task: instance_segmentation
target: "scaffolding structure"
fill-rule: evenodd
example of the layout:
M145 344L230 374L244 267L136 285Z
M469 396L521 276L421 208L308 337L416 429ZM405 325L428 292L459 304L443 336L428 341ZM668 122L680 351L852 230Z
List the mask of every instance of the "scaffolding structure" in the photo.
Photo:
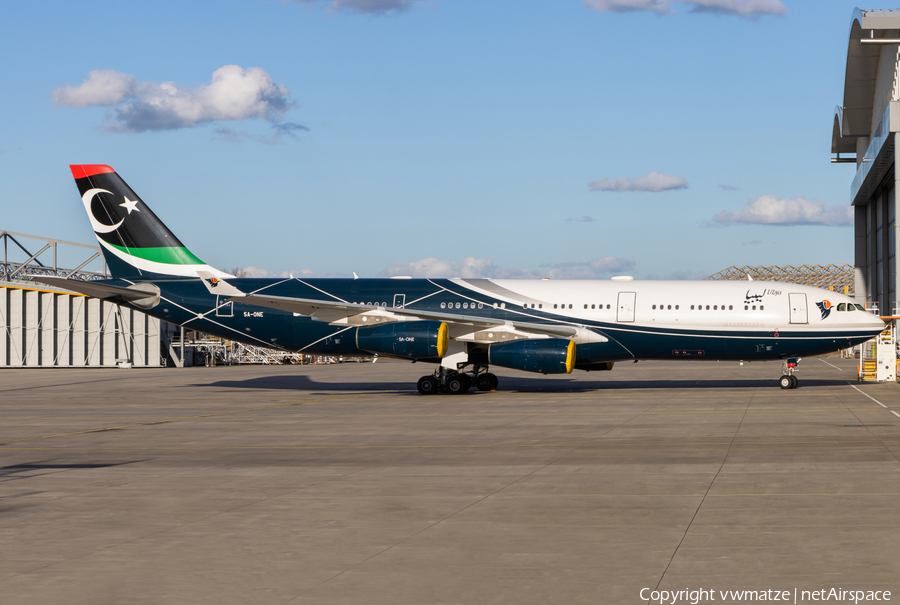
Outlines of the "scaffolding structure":
M109 278L104 258L99 247L55 239L0 230L0 240L3 250L3 258L0 267L0 281L10 282L17 281L32 281L34 277L47 276L58 277L83 281L95 281ZM72 257L75 268L60 268L59 261L61 252L65 257ZM84 269L98 258L102 264L102 271L92 271ZM24 256L24 260L13 260Z
M849 264L840 265L828 264L830 265L768 266L733 266L705 278L709 280L747 280L749 275L753 280L766 281L777 281L817 287L839 292L852 296L854 295L854 267Z
M897 376L896 331L894 325L890 322L883 332L873 339L859 346L859 358L858 381L897 382Z

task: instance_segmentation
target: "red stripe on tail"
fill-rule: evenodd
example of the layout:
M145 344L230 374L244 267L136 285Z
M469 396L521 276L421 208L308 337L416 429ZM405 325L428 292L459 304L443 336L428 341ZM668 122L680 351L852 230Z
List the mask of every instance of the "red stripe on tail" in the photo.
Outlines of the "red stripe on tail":
M105 165L69 165L74 178L77 179L84 178L99 174L110 173L116 172L109 166Z

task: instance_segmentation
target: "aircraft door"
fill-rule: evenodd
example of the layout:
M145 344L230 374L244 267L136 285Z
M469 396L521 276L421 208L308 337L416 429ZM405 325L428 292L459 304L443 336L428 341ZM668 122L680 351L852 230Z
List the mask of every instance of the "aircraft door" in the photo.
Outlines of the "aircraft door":
M233 317L233 301L227 301L227 296L217 295L216 300L215 315L218 317Z
M403 308L405 304L405 294L394 294L393 308Z
M802 293L789 293L790 317L790 324L807 324L808 322L807 301L806 294Z
M635 319L635 305L636 293L632 292L620 292L618 295L617 321L622 322L633 322Z

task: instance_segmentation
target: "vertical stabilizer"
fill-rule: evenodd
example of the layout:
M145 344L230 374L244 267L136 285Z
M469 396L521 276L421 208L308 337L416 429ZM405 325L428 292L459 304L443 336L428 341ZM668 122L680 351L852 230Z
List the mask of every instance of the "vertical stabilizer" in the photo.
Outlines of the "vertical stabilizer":
M207 265L187 249L113 169L105 165L70 165L71 170L93 229L103 252L112 275L117 278L146 280L176 277L197 277L198 270L224 277L230 276Z

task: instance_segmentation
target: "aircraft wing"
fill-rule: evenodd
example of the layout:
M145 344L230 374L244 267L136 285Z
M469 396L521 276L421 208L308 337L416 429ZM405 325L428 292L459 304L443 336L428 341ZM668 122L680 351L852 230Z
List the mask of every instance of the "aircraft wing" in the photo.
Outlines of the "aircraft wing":
M331 323L345 323L348 318L365 314L374 314L391 317L394 321L403 318L441 321L451 324L470 326L475 330L504 327L534 334L566 338L576 337L582 331L579 327L561 324L551 325L517 321L498 320L479 316L420 310L405 308L388 308L348 303L336 300L332 301L244 293L223 279L199 271L198 273L211 293L226 296L235 302L276 309Z
M277 309L307 316L315 316L321 312L337 311L342 318L369 312L377 312L424 320L434 320L454 324L471 326L477 329L483 329L502 326L509 326L522 331L561 337L574 337L578 331L578 327L563 325L548 325L517 321L506 321L474 316L401 308L384 308L333 301L247 294L243 296L233 296L228 299L241 303Z

